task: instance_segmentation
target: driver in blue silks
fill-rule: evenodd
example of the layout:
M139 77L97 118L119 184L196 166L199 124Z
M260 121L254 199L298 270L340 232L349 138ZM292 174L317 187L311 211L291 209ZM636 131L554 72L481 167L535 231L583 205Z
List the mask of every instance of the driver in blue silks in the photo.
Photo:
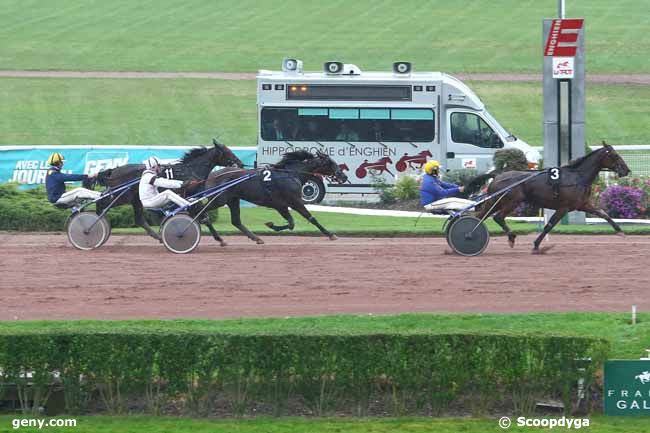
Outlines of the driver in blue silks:
M439 173L440 163L435 160L428 160L423 168L425 173L423 177L420 189L420 204L424 206L442 199L450 197L456 197L463 192L464 187L442 181L439 177Z

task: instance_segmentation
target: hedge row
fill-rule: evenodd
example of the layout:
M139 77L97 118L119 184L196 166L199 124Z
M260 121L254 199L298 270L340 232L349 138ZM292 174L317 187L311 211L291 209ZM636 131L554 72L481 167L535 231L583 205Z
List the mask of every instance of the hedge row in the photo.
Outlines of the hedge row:
M444 414L451 405L476 413L505 408L520 413L531 412L538 398L560 397L569 408L578 373L576 359L590 356L593 360L586 374L589 379L600 366L610 346L603 340L573 337L457 334L425 335L239 335L204 333L139 333L91 334L72 331L68 333L0 335L0 390L16 389L24 412L33 412L46 405L54 383L64 391L66 413L102 412L121 413L126 412L165 413L171 407L193 415L214 414L217 406L229 414L312 414L344 413L357 416L380 412L394 414Z
M44 187L40 187L26 190L19 189L17 184L0 184L0 230L15 231L62 231L65 223L71 211L56 208L47 199ZM112 227L134 227L133 212L131 206L124 206L111 210L108 215Z

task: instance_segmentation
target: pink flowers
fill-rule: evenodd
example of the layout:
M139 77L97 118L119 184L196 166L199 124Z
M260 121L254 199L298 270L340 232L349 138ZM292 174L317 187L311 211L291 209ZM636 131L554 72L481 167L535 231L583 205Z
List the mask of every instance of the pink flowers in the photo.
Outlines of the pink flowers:
M645 199L645 195L644 191L636 187L630 186L620 186L616 185L608 188L600 195L600 205L612 218L619 218L632 219L642 217L646 210Z

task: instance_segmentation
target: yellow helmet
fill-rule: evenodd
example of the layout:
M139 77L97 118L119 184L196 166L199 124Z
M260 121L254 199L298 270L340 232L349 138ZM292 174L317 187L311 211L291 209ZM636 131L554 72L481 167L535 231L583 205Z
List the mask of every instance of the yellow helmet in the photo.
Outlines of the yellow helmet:
M63 155L61 153L55 152L50 155L47 160L47 164L52 165L59 165L63 163L64 159Z
M440 167L440 163L436 160L430 160L425 163L423 169L425 173L430 175L434 172L438 172Z

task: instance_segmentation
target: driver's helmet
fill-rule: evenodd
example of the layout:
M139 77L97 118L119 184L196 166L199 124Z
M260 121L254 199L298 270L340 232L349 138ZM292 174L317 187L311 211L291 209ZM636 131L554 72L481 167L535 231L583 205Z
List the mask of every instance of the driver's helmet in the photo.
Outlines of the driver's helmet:
M154 156L150 156L145 162L145 167L147 170L151 170L156 171L160 165L160 163L158 159Z
M429 175L438 174L440 166L440 163L436 160L430 160L425 163L425 164L423 168L424 172Z
M61 153L55 152L50 155L47 160L47 164L53 166L58 166L62 165L64 161L64 157Z

